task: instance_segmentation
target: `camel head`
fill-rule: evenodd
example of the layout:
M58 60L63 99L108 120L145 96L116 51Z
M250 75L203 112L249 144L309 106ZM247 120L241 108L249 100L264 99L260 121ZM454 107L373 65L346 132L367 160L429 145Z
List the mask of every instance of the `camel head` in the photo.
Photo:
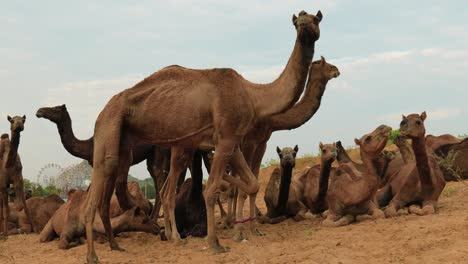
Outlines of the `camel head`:
M366 134L359 139L355 139L355 143L360 146L361 153L365 153L371 156L378 156L382 151L384 149L391 134L392 128L386 125L382 125L377 127L372 133Z
M10 123L10 128L12 132L20 132L24 130L24 124L26 120L26 116L24 114L23 117L17 116L12 117L8 116L7 117L7 118Z
M0 138L0 139L4 140L2 139L9 139L9 135L6 133L5 133L1 135Z
M297 33L297 37L300 42L304 45L309 48L313 48L314 43L319 39L320 35L320 31L319 24L323 17L321 11L318 11L316 15L312 15L302 10L296 17L295 13L292 18L292 21L296 29Z
M400 132L401 136L414 139L414 138L418 138L422 137L424 138L425 133L425 129L424 122L427 116L426 112L424 112L420 115L416 114L411 114L407 116L403 115L402 116L402 120L400 124Z
M67 109L65 104L62 105L53 107L44 107L37 110L36 115L37 118L44 118L49 120L55 123L58 123L65 120L65 119L68 115Z
M321 80L325 80L327 81L340 75L340 73L337 67L327 62L323 56L321 56L321 59L313 62L310 67L309 70L309 75L314 77L315 78L320 78Z
M330 144L323 144L321 141L319 145L319 146L321 154L321 159L324 161L333 161L336 159L337 155L337 150L336 143Z
M298 151L298 147L297 144L294 148L286 147L282 149L281 150L278 146L277 148L277 152L280 158L280 161L281 167L288 167L293 168L295 165L295 161L296 155Z
M128 224L128 230L131 231L138 231L156 234L160 234L160 228L157 224L152 222L146 213L145 213L138 207L134 207L129 210L125 211L121 220Z
M395 159L396 155L395 151L393 151L383 150L380 155L384 160L391 161Z

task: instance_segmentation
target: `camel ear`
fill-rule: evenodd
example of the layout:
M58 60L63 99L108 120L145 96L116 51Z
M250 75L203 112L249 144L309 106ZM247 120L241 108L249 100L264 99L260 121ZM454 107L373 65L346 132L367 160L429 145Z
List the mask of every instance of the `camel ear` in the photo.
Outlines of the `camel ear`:
M354 140L356 145L360 145L359 146L361 145L361 141L359 139L355 138Z
M322 22L321 21L323 17L323 15L320 10L319 10L316 15L317 19L318 17L318 22Z
M61 108L65 110L67 109L66 106L66 104L62 104L64 105L61 105Z
M294 13L293 15L292 20L294 26L297 26L296 21L297 23L297 17Z
M12 120L11 115L10 117L8 114L7 119L11 124Z
M337 147L342 147L342 145L341 141L338 141L335 143Z
M326 62L324 57L322 55L321 57L321 65L325 65Z
M404 120L408 118L403 114L402 113L402 119Z
M296 146L295 144L294 151L297 153L299 149L297 144Z
M323 147L323 143L321 141L319 144L319 148L322 149Z
M24 116L21 118L23 118L23 122L27 121L26 120L26 115L22 115Z
M427 117L427 115L425 111L422 113L421 113L420 117L422 121L426 121L425 120Z
M281 153L281 149L277 146L276 150L279 155Z

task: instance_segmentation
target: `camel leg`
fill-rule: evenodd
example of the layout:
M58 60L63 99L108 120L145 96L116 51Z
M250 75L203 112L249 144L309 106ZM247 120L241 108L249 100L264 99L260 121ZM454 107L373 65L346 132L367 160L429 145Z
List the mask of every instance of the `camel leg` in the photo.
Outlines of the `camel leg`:
M417 205L411 205L409 208L409 212L417 215L422 216L426 215L435 214L435 207L433 202L425 202L427 201L423 202L422 208Z
M191 161L193 154L181 148L176 147L172 147L171 152L171 158L169 175L166 182L163 187L161 195L164 213L165 223L165 233L168 239L172 239L175 243L182 243L182 240L178 231L175 218L176 192L177 184L183 171L185 170Z
M236 203L237 201L237 208L239 208L236 213L236 221L240 221L244 220L244 209L243 211L245 201L247 197L247 194L239 190L239 194ZM240 242L247 238L246 237L244 233L245 228L243 223L237 223L234 225L235 231L234 240Z
M132 198L128 191L127 183L128 181L128 174L130 166L131 166L132 158L131 150L126 148L125 152L120 152L120 158L117 171L117 178L115 184L115 193L118 199L119 204L123 211L129 210L135 205Z
M160 194L161 188L166 178L163 169L163 165L165 152L161 149L159 147L155 147L151 156L151 157L147 158L147 169L150 175L153 180L155 191L155 202L149 218L154 222L157 222L157 218L158 218L161 205L161 199Z
M236 148L233 155L232 164L234 172L238 174L243 182L247 184L248 188L246 188L242 185L238 186L243 192L249 195L250 209L249 215L250 219L255 219L257 213L255 201L256 197L259 187L258 181L256 177L252 172L247 163L242 153L239 148ZM257 235L264 235L257 229L255 221L249 221L249 227L252 234ZM243 207L243 203L239 203L239 207L238 216L242 216ZM242 231L242 226L237 224L237 230ZM240 239L242 234L238 233L236 238ZM244 200L242 196L238 201ZM244 220L242 218L238 218L238 221Z
M1 207L2 214L1 217L2 217L1 222L2 220L2 235L0 235L0 240L3 240L7 238L8 234L8 219L9 213L8 198L8 194L6 190L2 188L2 190L0 190L0 193L1 197L0 197L2 209Z
M262 216L258 218L259 222L262 224L277 224L284 221L288 219L288 217L283 215L278 217L272 218L267 217L269 216Z
M400 199L400 193L397 193L390 202L386 209L384 211L385 215L387 218L394 217L398 216L398 210L404 206L404 204Z
M383 211L378 207L375 201L371 201L370 203L369 201L369 214L373 216L371 217L374 219L378 219L385 218L385 215Z
M265 153L266 152L267 144L266 142L263 142L257 146L254 156L251 159L251 166L253 174L255 175L258 180L258 178L259 174L262 160ZM256 207L258 217L259 216L263 215L262 214L260 210Z
M323 226L330 227L334 227L336 226L335 223L339 218L340 217L333 212L329 210L325 220L322 223Z
M227 176L225 173L226 167L233 156L233 152L238 148L238 140L232 140L220 138L217 143L209 178L204 192L207 214L207 223L208 237L207 235L208 244L212 251L219 253L229 252L229 248L226 248L220 245L216 232L216 226L214 210L217 195L220 191L220 186L223 179L223 175Z
M24 192L23 181L23 177L21 174L18 181L15 185L16 199L16 203L22 205L20 206L24 208L24 210L26 217L30 224L33 232L38 233L37 227L35 226L29 209L26 205L26 201Z
M55 231L52 224L52 219L49 219L49 220L46 225L41 232L40 235L39 241L42 243L52 241L56 235Z

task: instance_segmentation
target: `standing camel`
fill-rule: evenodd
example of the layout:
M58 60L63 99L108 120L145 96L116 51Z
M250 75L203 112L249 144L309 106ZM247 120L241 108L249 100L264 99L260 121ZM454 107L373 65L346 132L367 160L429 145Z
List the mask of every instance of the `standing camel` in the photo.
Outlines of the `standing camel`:
M206 200L208 233L207 241L210 248L216 252L226 252L228 249L220 245L216 233L214 207L226 167L230 161L234 174L240 175L240 179L224 174L225 179L250 195L252 204L255 205L255 199L259 186L240 149L240 142L257 121L285 111L299 98L303 90L308 68L313 56L315 43L320 34L319 23L322 17L320 12L315 16L302 11L298 17L293 16L293 22L297 31L297 38L293 52L285 69L278 79L270 84L253 84L231 69L220 69L198 70L175 66L169 66L153 74L134 86L112 97L97 118L95 126L92 182L83 212L86 225L86 233L88 249L87 259L88 263L98 263L93 242L93 224L97 206L112 249L121 250L113 236L109 218L109 203L118 173L128 172L132 159L131 147L143 144L153 144L171 147L171 166L168 178L162 190L163 204L167 237L177 242L181 240L177 231L174 212L175 206L175 190L179 175L190 162L193 151L198 148L206 150L216 149L209 179L204 194ZM255 206L250 211L255 213Z
M20 210L24 208L28 221L32 223L28 209L26 205L23 185L22 166L20 158L18 154L18 149L20 141L20 134L24 129L24 124L26 120L26 116L21 117L17 116L12 117L8 116L8 121L10 122L11 140L7 136L2 136L0 147L2 154L0 162L0 191L2 227L1 230L5 239L8 235L8 219L9 215L8 194L7 190L10 184L13 184L15 188L15 199L16 207ZM36 231L36 229L33 225L33 230Z

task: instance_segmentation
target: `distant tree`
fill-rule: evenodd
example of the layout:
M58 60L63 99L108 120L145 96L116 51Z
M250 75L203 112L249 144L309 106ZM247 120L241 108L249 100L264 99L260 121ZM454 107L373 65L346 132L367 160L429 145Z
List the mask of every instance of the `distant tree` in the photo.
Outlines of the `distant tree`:
M44 197L44 194L45 192L43 188L40 184L36 184L38 185L33 186L32 191L32 196L35 197Z
M458 136L458 138L463 139L468 138L468 134L462 134Z

